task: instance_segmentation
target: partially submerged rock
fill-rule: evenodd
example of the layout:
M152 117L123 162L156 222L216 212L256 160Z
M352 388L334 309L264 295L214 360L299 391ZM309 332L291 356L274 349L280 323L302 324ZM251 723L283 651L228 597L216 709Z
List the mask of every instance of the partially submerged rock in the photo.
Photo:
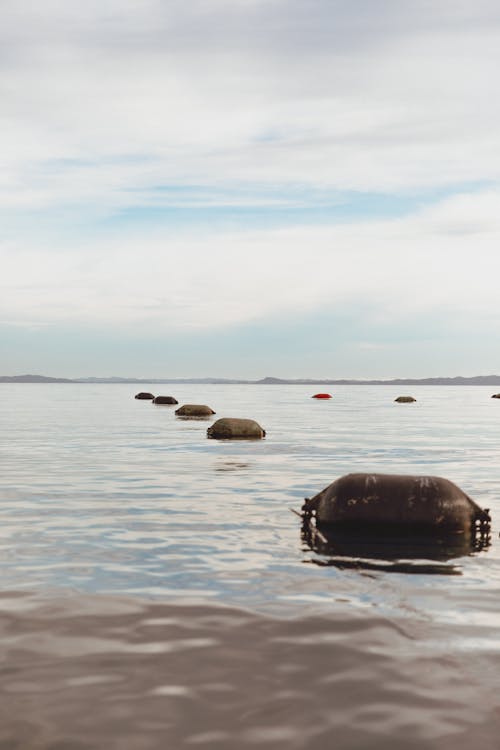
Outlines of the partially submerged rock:
M363 530L363 532L400 531L463 533L489 530L490 517L488 509L483 510L474 501L452 482L442 477L402 475L353 473L339 478L311 499L306 499L302 509L304 521L309 522L312 518L317 528L328 527L339 529Z
M214 414L216 412L207 405L191 404L185 404L175 411L175 414L178 416L191 418L208 417Z
M411 396L400 396L395 399L395 402L400 403L410 403L417 402L415 398Z
M135 399L146 400L152 400L156 397L151 393L145 392L140 392L135 395Z
M255 421L250 419L232 418L221 418L214 423L207 431L207 437L217 439L261 439L265 437L266 433L264 429Z
M500 393L496 393L498 394L493 394L491 397L491 398L500 399Z
M413 560L444 562L485 550L490 546L491 540L489 534L449 533L427 533L401 532L397 534L382 531L376 534L353 530L337 529L331 526L318 528L313 524L303 524L301 535L303 542L310 548L322 556L319 560L314 558L310 561L320 565L333 565L340 568L373 569L380 569L397 572L416 573L421 572L453 574L460 574L459 570L443 566L427 565L421 562L415 567ZM373 564L376 560L389 561L407 561L390 567Z
M153 403L158 404L163 404L174 405L178 404L178 402L174 397L170 396L158 396L153 399Z

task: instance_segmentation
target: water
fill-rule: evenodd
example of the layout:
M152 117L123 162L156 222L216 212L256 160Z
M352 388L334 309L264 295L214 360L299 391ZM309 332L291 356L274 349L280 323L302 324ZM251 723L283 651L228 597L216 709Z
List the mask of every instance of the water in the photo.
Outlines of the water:
M207 440L206 427L213 422L175 419L174 408L133 400L137 385L2 385L0 541L0 668L0 748L59 750L263 747L268 748L425 748L498 747L500 700L496 698L500 605L499 488L500 403L483 387L334 387L332 401L312 401L313 386L140 386L157 394L176 396L180 403L208 403L221 416L254 417L268 431L265 441L232 443ZM339 476L354 470L444 475L493 512L492 544L486 551L445 561L414 560L371 566L355 558L333 567L302 544L299 519L290 511ZM416 404L393 404L394 397L407 390L418 399Z

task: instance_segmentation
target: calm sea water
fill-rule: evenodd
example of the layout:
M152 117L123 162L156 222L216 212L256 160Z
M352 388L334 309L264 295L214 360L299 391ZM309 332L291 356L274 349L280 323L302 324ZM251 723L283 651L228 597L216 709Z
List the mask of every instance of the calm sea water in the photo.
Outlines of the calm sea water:
M134 400L134 385L4 385L0 386L2 397L0 528L0 664L0 748L71 750L183 747L400 748L498 747L500 720L499 678L500 550L498 536L500 512L500 401L490 399L492 389L477 387L335 387L332 401L312 401L313 386L140 386L159 395L174 395L180 403L207 403L221 416L253 417L268 431L265 441L220 442L206 439L207 422L176 419L175 408ZM485 551L437 563L424 560L367 565L355 557L332 566L302 544L299 519L290 512L337 477L351 471L435 474L451 479L493 514L492 545ZM404 390L418 398L414 405L393 403Z

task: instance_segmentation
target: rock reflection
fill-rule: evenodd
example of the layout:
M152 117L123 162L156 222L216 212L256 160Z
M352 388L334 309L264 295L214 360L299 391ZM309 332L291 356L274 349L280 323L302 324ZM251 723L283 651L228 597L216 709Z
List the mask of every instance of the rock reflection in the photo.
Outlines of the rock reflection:
M202 422L213 421L213 415L180 415L176 414L176 420L180 421L191 422L195 422L197 421Z
M215 465L215 471L224 472L232 472L241 470L246 469L250 467L250 463L246 462L238 461L222 460L224 461L217 461Z
M327 525L316 525L314 519L303 518L301 533L302 539L307 549L315 552L322 557L307 560L307 562L323 566L333 566L344 569L353 568L394 572L461 575L461 569L454 565L444 563L487 550L491 543L490 535L470 533L441 535L433 534L395 533L375 531L339 530Z

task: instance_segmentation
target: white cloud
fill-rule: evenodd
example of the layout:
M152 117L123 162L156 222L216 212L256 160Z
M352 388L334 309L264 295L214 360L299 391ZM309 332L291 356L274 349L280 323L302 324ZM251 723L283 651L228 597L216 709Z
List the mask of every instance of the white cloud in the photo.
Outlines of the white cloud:
M6 0L2 10L1 45L2 149L0 205L23 209L85 203L111 210L138 200L131 188L149 189L159 184L298 184L360 190L394 190L500 178L500 102L496 90L496 72L500 63L500 11L495 3L442 0L417 3L329 0L277 0L271 2L212 0L171 1L103 0L77 4L54 0L41 4L30 0Z
M152 231L136 232L107 241L47 247L34 240L31 246L16 244L4 249L0 285L0 316L4 322L23 325L58 324L101 325L111 329L137 331L148 324L157 332L211 329L284 315L298 315L319 310L348 310L373 322L432 315L451 320L488 318L499 328L500 314L496 314L498 294L500 223L500 194L494 191L456 197L403 219L319 227L292 227L283 229L160 235Z

